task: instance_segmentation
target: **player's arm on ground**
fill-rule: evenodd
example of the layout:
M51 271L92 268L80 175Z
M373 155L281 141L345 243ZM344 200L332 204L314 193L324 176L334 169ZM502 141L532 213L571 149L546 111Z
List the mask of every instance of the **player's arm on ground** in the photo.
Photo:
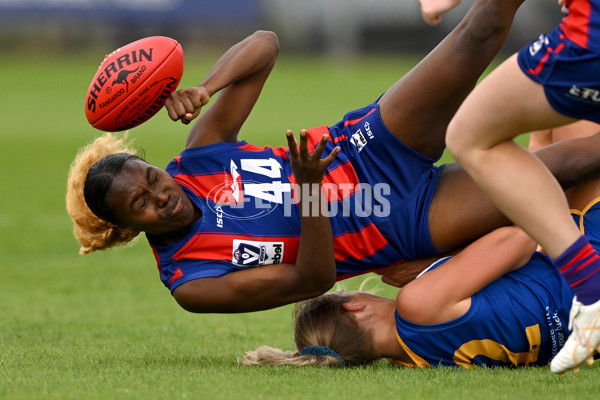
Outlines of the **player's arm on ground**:
M176 288L172 294L182 307L191 312L245 312L262 310L272 308L317 296L327 291L334 285L336 278L336 271L332 232L329 219L320 213L321 207L302 207L305 197L300 194L301 224L301 235L295 264L275 264L238 271L215 278L205 278L189 281ZM309 155L307 143L307 132L302 130L299 148L292 133L288 131L287 136L290 153L290 162L297 182L302 190L311 190L315 193L321 193L321 183L326 169L338 154L340 148L336 148L326 157L321 159L328 138L325 134L314 152ZM313 200L321 196L310 196Z
M187 148L227 141L237 141L237 134L253 108L274 65L279 51L279 45L275 33L266 31L258 31L232 47L217 61L206 77L198 86L179 90L173 93L167 101L166 106L170 118L175 121L180 120L187 125L200 114L201 110L215 94L219 93L218 97L200 116L190 132L187 142Z
M471 296L506 273L522 266L528 261L536 248L536 243L526 233L516 226L507 226L495 230L472 243L459 253L440 266L428 272L404 287L399 293L397 299L398 311L403 318L416 323L429 324L440 323L460 317L469 309Z
M329 269L328 260L320 259L312 263L310 269L300 263L292 264L274 264L232 272L216 278L203 278L189 281L176 288L173 292L174 297L181 307L191 312L200 313L239 313L265 310L315 297L327 291L334 285L335 277L320 273ZM315 274L310 273L311 269L317 270Z

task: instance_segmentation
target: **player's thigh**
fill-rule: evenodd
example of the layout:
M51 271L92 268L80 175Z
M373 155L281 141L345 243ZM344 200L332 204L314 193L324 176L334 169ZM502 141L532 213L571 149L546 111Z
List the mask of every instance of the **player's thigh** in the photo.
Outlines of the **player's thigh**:
M510 28L512 19L520 0L501 1L481 0L475 3L467 15L453 31L415 67L388 90L379 101L383 121L390 131L411 148L430 158L436 158L440 156L445 146L445 135L447 126L462 102L472 89L481 75L496 55Z
M466 245L474 240L496 228L511 223L493 204L486 195L458 163L450 163L445 166L438 181L431 204L428 218L431 241L438 252L444 253Z
M573 119L565 116L554 110L547 100L543 86L528 78L521 70L515 54L504 62L480 83L467 98L450 124L446 140L449 148L454 154L458 153L467 148L488 149L501 142L512 139L521 134L535 130L551 128L573 121Z

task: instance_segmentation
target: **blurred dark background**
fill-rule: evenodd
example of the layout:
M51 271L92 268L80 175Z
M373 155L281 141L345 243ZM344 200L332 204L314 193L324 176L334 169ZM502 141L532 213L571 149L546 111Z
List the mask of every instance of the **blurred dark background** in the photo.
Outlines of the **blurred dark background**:
M225 47L257 29L271 29L278 33L282 47L288 52L306 52L350 56L365 53L425 52L432 48L463 17L473 0L466 0L456 9L446 15L439 26L431 27L425 24L420 15L418 0L0 0L0 49L4 52L33 52L46 53L95 51L99 48L112 49L145 36L164 35L176 38L186 48ZM502 52L506 54L514 51L529 41L556 25L561 16L559 7L552 0L527 0L519 11L509 38Z

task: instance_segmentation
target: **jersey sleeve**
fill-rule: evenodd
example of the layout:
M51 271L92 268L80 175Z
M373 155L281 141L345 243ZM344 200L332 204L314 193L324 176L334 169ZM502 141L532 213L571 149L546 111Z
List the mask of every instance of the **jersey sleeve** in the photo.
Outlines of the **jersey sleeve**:
M186 282L197 279L221 276L238 269L232 264L223 261L207 260L173 260L159 266L160 279L163 283L172 293L177 287Z

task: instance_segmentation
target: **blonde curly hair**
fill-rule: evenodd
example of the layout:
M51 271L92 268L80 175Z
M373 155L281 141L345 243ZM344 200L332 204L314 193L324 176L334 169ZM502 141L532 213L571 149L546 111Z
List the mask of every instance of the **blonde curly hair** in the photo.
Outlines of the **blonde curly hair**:
M66 205L67 211L74 225L74 234L81 246L79 254L84 255L94 251L126 244L139 235L140 231L127 227L117 225L99 218L89 209L84 196L84 188L88 172L97 162L108 156L118 153L127 153L141 158L141 152L133 147L129 142L127 132L120 137L107 133L78 151L75 159L70 167L67 184Z

